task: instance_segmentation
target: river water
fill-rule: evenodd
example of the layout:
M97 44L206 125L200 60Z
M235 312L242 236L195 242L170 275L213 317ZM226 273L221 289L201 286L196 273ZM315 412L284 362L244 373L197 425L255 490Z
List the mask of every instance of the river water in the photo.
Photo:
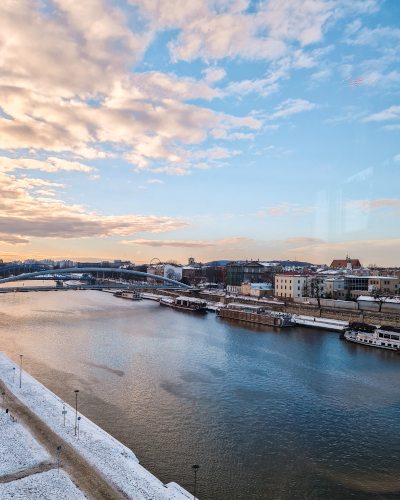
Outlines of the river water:
M191 492L193 484L192 464L200 464L197 493L200 500L329 499L398 499L400 494L399 458L400 450L399 424L400 420L400 355L340 341L337 333L301 327L278 329L221 319L210 313L204 315L173 310L147 300L132 302L100 291L60 291L0 294L0 349L17 363L22 353L25 369L64 400L74 406L74 389L79 389L79 411L133 450L143 465L164 482L176 481Z

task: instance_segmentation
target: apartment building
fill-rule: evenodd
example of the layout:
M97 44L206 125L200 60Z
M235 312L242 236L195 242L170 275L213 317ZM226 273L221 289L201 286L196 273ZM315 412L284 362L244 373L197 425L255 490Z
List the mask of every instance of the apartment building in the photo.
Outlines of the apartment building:
M288 297L292 298L297 297L302 297L303 295L304 285L306 284L308 275L296 273L297 272L290 272L281 274L275 276L275 296L280 297Z

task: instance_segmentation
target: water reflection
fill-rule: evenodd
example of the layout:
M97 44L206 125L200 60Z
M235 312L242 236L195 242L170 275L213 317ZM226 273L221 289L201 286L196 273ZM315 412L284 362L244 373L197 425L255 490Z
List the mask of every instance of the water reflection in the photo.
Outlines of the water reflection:
M26 369L62 398L73 405L75 388L80 389L82 412L136 452L142 464L164 481L176 480L190 490L192 482L191 464L200 463L199 496L202 500L327 498L332 499L397 499L400 486L396 477L400 445L398 434L400 381L398 376L400 356L339 341L337 334L301 328L279 330L218 319L213 313L201 317L161 307L151 301L129 302L101 292L67 291L63 292L1 294L0 337L1 349L16 362L23 353Z

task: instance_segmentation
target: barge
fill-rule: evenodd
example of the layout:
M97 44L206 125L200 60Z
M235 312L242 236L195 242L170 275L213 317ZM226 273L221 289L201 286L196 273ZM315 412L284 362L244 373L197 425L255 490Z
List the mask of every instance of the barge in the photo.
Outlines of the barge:
M166 306L179 309L183 309L195 312L202 313L207 313L207 303L205 300L192 297L180 296L173 299L171 298L163 297L159 300L160 305Z
M131 291L118 291L114 293L114 296L132 300L140 300L143 298L137 292Z
M351 342L357 343L372 347L400 352L400 327L397 327L389 325L383 325L379 327L359 322L353 322L341 333L341 338Z
M222 318L233 319L277 327L285 327L294 326L296 323L292 315L273 311L268 306L256 306L245 304L235 303L231 303L217 311L218 316Z

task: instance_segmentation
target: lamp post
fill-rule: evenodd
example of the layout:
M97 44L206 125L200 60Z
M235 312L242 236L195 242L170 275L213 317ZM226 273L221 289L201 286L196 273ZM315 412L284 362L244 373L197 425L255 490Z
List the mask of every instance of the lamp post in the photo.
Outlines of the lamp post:
M78 417L78 441L80 437L79 427L79 425L81 418L82 417Z
M194 470L194 475L195 473L194 478L194 500L196 500L196 480L197 470L199 469L199 465L193 465L192 467Z
M77 433L77 418L78 410L77 412L78 402L78 396L79 390L75 390L76 398L76 408L75 425L75 437Z
M5 392L2 392L2 412L4 409L4 400Z
M60 456L60 454L61 446L59 446L57 447L58 455L58 474L59 472Z
M20 389L22 386L22 361L23 355L20 355Z
M13 367L13 385L15 381L15 367Z

